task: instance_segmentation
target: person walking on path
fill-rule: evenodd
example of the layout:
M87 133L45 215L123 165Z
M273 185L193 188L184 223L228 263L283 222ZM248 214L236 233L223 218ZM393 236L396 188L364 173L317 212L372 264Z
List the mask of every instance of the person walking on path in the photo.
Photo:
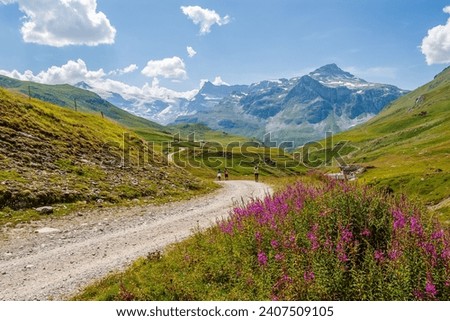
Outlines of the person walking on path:
M259 178L259 170L258 165L255 165L254 170L255 182L258 182Z
M229 174L228 175L228 171L225 167L224 172L224 176L225 180L228 180Z
M217 174L217 178L220 182L221 181L222 173L221 175L221 171L219 168Z

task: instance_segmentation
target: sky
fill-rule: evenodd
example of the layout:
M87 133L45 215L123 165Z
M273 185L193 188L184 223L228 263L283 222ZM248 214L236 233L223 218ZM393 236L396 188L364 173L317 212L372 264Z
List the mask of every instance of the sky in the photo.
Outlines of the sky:
M414 89L432 80L434 76L450 64L450 0L218 0L214 1L136 0L0 0L0 73L15 78L51 84L86 82L110 91L156 97L191 97L207 79L217 84L249 84L265 80L302 76L326 64L333 63L367 81L392 84L404 89Z

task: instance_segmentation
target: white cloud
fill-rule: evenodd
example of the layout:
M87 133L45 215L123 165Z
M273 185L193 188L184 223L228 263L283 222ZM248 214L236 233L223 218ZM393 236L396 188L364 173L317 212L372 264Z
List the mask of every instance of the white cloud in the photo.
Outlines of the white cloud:
M223 81L221 77L220 76L216 76L213 82L212 83L217 86L224 85L229 86L229 84Z
M16 70L10 71L0 70L0 74L6 75L6 76L24 81L30 81L47 84L62 84L67 83L73 85L79 82L84 81L94 88L104 98L108 97L111 92L120 93L125 99L136 97L145 100L151 101L155 99L171 99L182 98L191 99L198 91L198 89L183 92L179 92L160 86L158 79L154 78L152 84L146 84L142 87L132 86L122 82L107 78L112 72L105 73L103 69L94 70L90 70L81 58L75 61L71 60L61 66L53 66L44 71L42 71L35 75L32 71L28 70L22 73ZM132 65L118 70L127 71L135 70L136 65Z
M32 71L28 70L23 73L21 73L16 70L10 71L0 70L0 74L1 74L24 81L30 81L47 84L63 84L65 83L74 84L81 81L95 80L104 77L105 73L103 69L95 70L88 70L86 63L81 58L76 61L70 60L64 65L60 66L53 66L47 69L47 71L42 71L35 75Z
M188 55L191 59L193 57L198 53L191 47L189 46L185 49L187 49Z
M214 80L211 83L216 86L224 85L228 86L230 85L226 82L224 82L220 76L216 76ZM209 82L209 79L201 79L200 82L199 88L202 88L205 84L205 83Z
M138 67L136 64L130 64L130 65L126 67L121 69L117 69L110 72L109 71L109 75L122 75L134 72L135 71L139 68Z
M159 77L175 79L187 79L187 73L185 69L185 65L182 59L175 56L171 58L167 58L160 60L152 60L148 61L147 66L140 72L149 77Z
M95 46L101 44L113 44L115 38L116 30L103 12L97 12L97 0L0 0L2 4L18 3L20 10L25 13L24 21L21 30L24 42L60 47L71 45L84 45Z
M188 18L192 20L195 25L200 25L200 34L204 35L210 32L213 25L216 24L220 26L228 24L230 22L230 18L227 14L225 17L222 17L217 13L213 10L201 8L200 6L181 6L182 11Z
M421 47L421 52L425 55L426 61L428 65L435 64L441 64L450 63L450 17L445 25L439 25L429 30L427 36L423 39ZM446 13L450 14L450 6L447 6L442 10Z

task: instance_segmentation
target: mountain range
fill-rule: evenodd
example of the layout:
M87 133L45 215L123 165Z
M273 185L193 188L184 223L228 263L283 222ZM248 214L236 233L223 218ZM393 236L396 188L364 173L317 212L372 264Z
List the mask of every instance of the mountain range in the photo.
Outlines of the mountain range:
M249 85L216 85L207 81L191 100L183 98L163 100L143 100L138 97L124 97L118 93L105 92L85 83L78 84L79 87L94 91L113 104L129 112L162 124L179 123L202 123L214 129L263 140L264 134L271 133L271 139L276 142L291 141L298 146L310 141L320 139L329 131L336 133L365 122L377 114L393 101L408 92L391 85L380 84L368 82L340 69L336 64L328 64L304 76L271 81L267 80Z
M361 178L365 183L418 198L430 205L430 209L438 213L444 222L450 223L450 130L450 66L436 76L428 83L403 96L385 108L375 117L364 124L338 134L333 137L334 142L346 142L344 147L340 149L340 154L346 163L367 168ZM325 150L318 152L320 158L325 159ZM315 159L317 155L312 155L310 159Z

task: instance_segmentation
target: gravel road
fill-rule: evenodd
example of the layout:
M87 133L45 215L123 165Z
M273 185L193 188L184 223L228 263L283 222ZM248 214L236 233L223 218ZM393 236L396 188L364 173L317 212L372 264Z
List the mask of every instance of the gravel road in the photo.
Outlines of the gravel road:
M94 211L74 213L66 217L58 219L47 219L13 228L3 228L0 240L0 300L63 300L74 294L81 288L113 271L123 269L136 259L156 250L161 250L168 244L182 240L191 234L193 229L207 227L215 223L217 219L227 216L234 202L262 196L272 191L267 185L248 181L228 181L220 183L224 186L214 193L187 201L171 203L161 206L139 206L128 208L99 209Z

